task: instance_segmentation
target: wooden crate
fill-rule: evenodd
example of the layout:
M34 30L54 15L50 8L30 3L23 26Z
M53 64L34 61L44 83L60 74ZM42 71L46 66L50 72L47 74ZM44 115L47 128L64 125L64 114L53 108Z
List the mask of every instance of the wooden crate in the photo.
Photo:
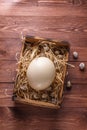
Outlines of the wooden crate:
M18 85L18 82L22 79L18 77L21 77L21 74L19 73L21 69L21 63L19 63L18 69L19 67L19 72L17 72L17 74L14 88L13 93L13 97L14 101L19 102L26 104L29 104L42 107L56 108L60 108L60 105L62 101L62 96L63 92L64 82L66 71L66 66L68 65L64 64L63 69L62 80L63 82L61 86L60 85L60 89L58 87L56 88L60 90L57 92L57 94L56 98L53 98L57 101L56 102L52 102L51 100L52 98L53 97L49 98L49 100L44 100L40 98L36 100L37 99L32 99L31 100L30 95L32 93L36 91L32 89L32 91L30 92L31 87L27 85L28 90L27 95L29 95L27 98L20 96L20 86L22 85ZM24 37L23 41L23 45L22 50L20 56L21 58L21 56L24 57L25 50L27 49L28 52L29 47L30 45L32 49L33 46L38 46L40 42L44 41L46 42L50 42L52 44L54 44L54 42L57 49L64 48L66 49L66 54L61 54L64 55L65 55L66 61L66 62L68 61L69 49L69 43L65 41L62 41L60 42L56 40L48 39L41 38L27 35L27 36ZM39 95L46 93L48 94L48 97L50 97L49 92L48 90L44 90L40 92L39 91L38 95L41 94ZM54 83L53 86L50 87L52 87L50 93L50 94L54 92ZM21 95L23 91L24 94L24 90L21 90ZM24 64L23 62L22 64Z

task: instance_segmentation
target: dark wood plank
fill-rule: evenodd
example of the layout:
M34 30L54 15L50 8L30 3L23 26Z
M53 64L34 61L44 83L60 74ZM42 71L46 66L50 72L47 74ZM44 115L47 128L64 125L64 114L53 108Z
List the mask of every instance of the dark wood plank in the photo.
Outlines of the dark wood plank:
M20 6L24 5L33 6L31 5L35 6L39 5L37 6L49 6L47 7L52 6L56 6L54 7L59 6L69 6L67 5L72 6L86 6L87 5L87 1L85 0L57 0L59 1L55 0L28 0L30 1L26 0L13 0L15 1L11 0L5 0L7 1L1 0L0 2L3 6L3 4L8 4L8 6L11 5L9 6L16 4L20 5Z
M22 43L20 38L18 39L4 39L0 40L0 60L16 60L16 57L19 57L16 55L20 55L20 51L22 47Z
M44 17L40 16L22 17L24 16L18 17L12 16L6 17L8 16L2 16L0 22L0 35L1 43L4 38L5 42L8 42L9 40L9 39L18 38L21 36L21 32L23 32L23 34L28 34L36 36L52 38L54 39L65 40L69 41L72 46L79 46L84 47L82 46L87 46L86 42L87 40L87 22L86 24L87 19L85 15L85 17L67 16L61 17L63 16L56 17L58 16L46 16ZM14 40L13 42L15 42ZM7 39L8 38L8 41Z
M7 1L3 0L0 0L0 3L3 7L3 4L10 5L10 6L18 4L20 6L28 4L26 5L30 6L37 6L38 4L38 0L28 0L30 1L26 0L5 0Z
M74 3L70 0L57 0L59 1L55 0L38 0L38 5L43 6L52 6L65 5L66 3L66 5Z
M87 47L87 41L86 43L87 39L87 36L86 38L87 34L87 33L82 33L84 32L80 33L72 33L66 32L68 33L62 32L57 32L53 31L55 32L45 31L38 31L30 30L26 31L23 32L26 32L25 35L26 33L31 35L32 36L37 36L45 38L50 38L55 39L60 41L64 40L69 42L71 45L77 47L75 46L83 47ZM20 32L16 31L13 30L12 32L10 31L0 32L0 37L1 41L5 40L6 41L10 39L12 40L17 39L19 39L21 35L21 33L23 30L18 31ZM15 33L12 33L13 32Z
M55 0L38 0L38 5L43 6L56 6L61 5L59 6L65 5L69 5L82 6L87 4L87 1L85 0L57 0L59 1Z
M57 111L53 110L41 109L31 108L33 107L25 108L13 108L4 107L0 108L1 115L0 118L1 123L0 128L1 129L14 130L12 129L20 130L18 129L25 130L23 129L29 130L27 129L34 130L52 130L66 130L64 129L71 130L78 130L76 129L82 130L86 130L87 126L86 119L87 119L86 114L87 116L87 109L83 108L85 109L78 108L80 109L61 109Z
M87 86L85 85L78 84L76 85L77 84L72 84L72 88L71 91L67 91L66 86L65 84L64 89L64 96L62 104L62 108L72 108L72 107L74 108L79 107L83 107L81 108L87 107L87 103L84 102L87 102ZM13 106L16 107L14 106L20 107L27 106L25 105L19 104L15 104L12 100L13 91L14 83L0 83L0 107L8 106L13 107Z
M33 17L35 16L27 17L14 17L16 16L12 17L8 16L7 17L1 16L0 25L0 31L2 32L6 32L4 31L9 32L7 31L11 32L15 31L19 32L23 30L24 29L28 31L29 30L39 31L56 32L75 33L79 33L83 32L87 33L87 18L85 17L77 17L73 16L75 17L70 16L62 17L52 16L54 17L50 16L44 16L46 17L41 16ZM3 20L4 18L4 22Z
M4 3L0 5L0 15L9 16L9 15L12 16L68 16L66 15L71 16L77 16L84 17L87 12L86 8L83 6L81 9L80 6L74 7L76 6L72 7L74 6L66 6L64 5L63 7L57 6L59 7L55 6L57 7L53 6L53 7L50 6L49 8L45 6L46 7L40 6L30 6L30 8L28 4L24 5L26 4L24 4L20 6L20 4L12 4L8 3L8 4L6 3Z
M1 61L0 64L0 75L1 73L0 78L0 82L14 82L14 80L16 76L16 71L17 67L16 63L18 62L14 61ZM75 68L69 67L68 68L69 76L68 74L68 79L71 80L72 83L87 84L87 79L86 81L87 77L87 71L86 70L83 72L82 73L79 69L79 63L81 62L69 62L74 65L75 65ZM87 62L84 63L87 65Z
M1 77L0 81L3 82L14 82L14 80L16 76L16 63L18 62L12 61L1 61L0 64ZM8 64L8 65L7 66L7 64Z
M0 60L16 60L16 57L19 57L22 46L22 42L20 38L16 39L18 38L14 39L16 38L12 39L13 38L9 39L4 39L0 40ZM77 61L75 62L80 61L87 61L86 54L87 56L87 47L86 40L84 44L81 43L82 47L81 48L80 43L77 44L79 45L75 47L73 42L71 43L70 44L71 48L70 46L70 52L69 61ZM79 58L76 60L73 59L73 52L76 51L79 53Z
M66 95L64 95L62 105L61 103L61 108L59 109L66 108L87 108L87 102L86 104L87 100L87 95L86 97L80 96L76 96L72 95L74 96L70 95L72 96ZM31 105L28 105L20 103L14 103L16 102L12 101L12 97L11 96L7 97L9 96L1 98L0 99L0 107L25 107L30 106L31 108ZM39 107L38 108L39 110Z
M68 95L69 97L69 95L73 96L71 95L76 96L77 94L78 98L80 96L86 97L87 95L87 88L86 84L72 84L72 88L69 92L66 88L66 83L64 86L64 95ZM8 95L10 98L12 95L13 91L14 83L0 83L0 98L6 97Z
M21 5L22 4L27 4L31 6L33 5L46 6L54 6L67 5L76 5L81 6L87 4L87 1L85 0L57 0L59 1L55 0L28 0L30 1L26 0L13 0L15 1L11 0L5 0L7 1L1 0L0 3L16 3Z

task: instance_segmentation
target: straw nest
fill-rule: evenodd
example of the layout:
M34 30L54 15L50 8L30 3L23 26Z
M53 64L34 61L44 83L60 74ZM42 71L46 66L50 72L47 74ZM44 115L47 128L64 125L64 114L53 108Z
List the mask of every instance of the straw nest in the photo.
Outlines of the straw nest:
M66 47L58 46L57 45L55 42L50 42L43 40L42 41L38 41L38 43L33 44L29 43L25 43L24 42L25 46L20 56L20 60L18 62L17 77L14 89L14 94L15 92L17 96L22 98L26 100L28 99L40 101L47 102L55 104L59 104L61 101L62 96L63 88L65 73L66 66L67 62L67 49ZM28 81L26 74L27 69L30 63L34 58L39 57L43 57L41 56L47 57L51 60L52 60L55 66L56 70L56 75L53 83L46 89L41 91L37 91L31 88Z

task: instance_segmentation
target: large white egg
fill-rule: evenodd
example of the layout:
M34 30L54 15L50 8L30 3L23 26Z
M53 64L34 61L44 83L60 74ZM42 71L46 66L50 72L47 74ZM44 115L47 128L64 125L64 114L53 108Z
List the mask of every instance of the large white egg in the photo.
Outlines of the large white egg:
M39 90L43 90L50 86L53 81L55 77L55 68L54 64L49 58L43 57L39 57L34 59L33 59L29 65L27 71L27 76L30 86L34 89L38 91Z

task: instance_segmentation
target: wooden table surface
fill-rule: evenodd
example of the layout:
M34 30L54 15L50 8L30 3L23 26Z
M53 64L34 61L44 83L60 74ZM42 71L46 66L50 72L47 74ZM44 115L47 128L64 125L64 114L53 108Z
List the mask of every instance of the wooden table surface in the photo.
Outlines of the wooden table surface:
M0 130L87 130L87 0L0 0ZM26 32L30 35L38 36L47 38L51 38L61 40L65 40L69 42L71 46L70 51L69 63L75 65L75 68L68 67L69 74L66 80L71 80L72 84L72 89L69 91L64 90L64 99L60 110L53 110L49 109L23 105L19 104L15 104L12 100L12 94L16 72L17 65L16 56L18 56L22 45L20 37L21 37L21 32L26 33ZM79 71L79 66L78 68L80 62L84 62L86 64L86 68L84 72ZM77 51L79 54L78 60L73 59L72 54L73 51Z

